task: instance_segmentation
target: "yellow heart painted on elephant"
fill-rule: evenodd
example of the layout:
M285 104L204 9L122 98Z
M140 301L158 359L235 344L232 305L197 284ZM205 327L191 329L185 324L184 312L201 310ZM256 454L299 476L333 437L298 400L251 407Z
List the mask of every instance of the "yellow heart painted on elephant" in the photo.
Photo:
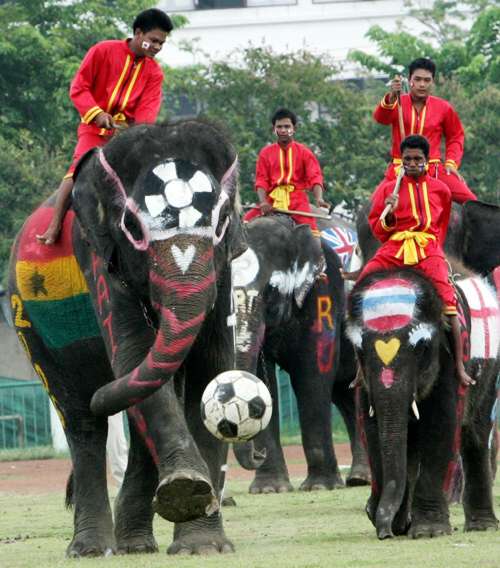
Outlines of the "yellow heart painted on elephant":
M379 357L385 365L389 365L396 355L399 349L400 345L400 340L397 338L393 338L387 342L378 339L375 343L375 349Z

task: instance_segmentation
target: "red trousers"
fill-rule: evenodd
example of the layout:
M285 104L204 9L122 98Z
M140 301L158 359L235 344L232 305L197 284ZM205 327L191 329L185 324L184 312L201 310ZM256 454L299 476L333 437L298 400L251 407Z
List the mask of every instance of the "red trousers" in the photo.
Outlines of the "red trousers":
M453 315L457 313L457 301L454 289L448 278L448 267L444 258L440 256L430 256L420 261L411 267L422 272L434 285L444 305L443 312L448 315ZM409 266L404 264L403 260L385 252L382 246L370 261L364 267L359 277L360 280L369 274L376 271L392 268L410 267Z
M78 133L78 140L73 155L73 160L64 178L65 179L72 178L77 164L80 158L89 150L96 147L103 147L109 140L111 136L101 136L97 134L84 132L86 133Z

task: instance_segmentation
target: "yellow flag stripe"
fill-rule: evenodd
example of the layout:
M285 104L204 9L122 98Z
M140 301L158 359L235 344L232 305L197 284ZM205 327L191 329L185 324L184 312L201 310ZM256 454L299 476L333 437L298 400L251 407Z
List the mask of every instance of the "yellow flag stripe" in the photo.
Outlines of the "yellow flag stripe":
M42 263L30 261L17 261L16 268L17 285L22 300L45 301L60 300L88 292L88 288L86 282L74 256L66 256L50 262Z

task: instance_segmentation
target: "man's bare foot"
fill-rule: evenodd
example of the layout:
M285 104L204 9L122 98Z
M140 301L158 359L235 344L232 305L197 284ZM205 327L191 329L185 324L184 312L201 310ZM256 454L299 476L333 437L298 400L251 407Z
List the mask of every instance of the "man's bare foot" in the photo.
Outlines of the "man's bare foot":
M36 238L39 243L47 245L51 245L55 243L59 236L60 230L60 226L55 226L49 225L48 229L41 235L36 235Z
M462 367L457 369L457 375L460 382L462 386L467 387L476 385L476 381L470 377L470 375L466 372L464 367Z

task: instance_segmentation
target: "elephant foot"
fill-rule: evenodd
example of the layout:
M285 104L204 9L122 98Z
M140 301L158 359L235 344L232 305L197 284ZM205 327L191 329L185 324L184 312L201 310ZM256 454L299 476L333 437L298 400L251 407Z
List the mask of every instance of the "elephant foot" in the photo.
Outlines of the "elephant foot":
M249 494L258 494L281 493L289 492L293 491L293 487L290 482L287 476L262 476L262 475L255 478L251 484L249 490Z
M494 515L489 514L481 516L476 515L468 516L465 523L464 528L465 532L475 531L498 530L498 521Z
M165 478L159 483L153 503L153 510L168 521L175 522L185 522L206 515L211 515L219 510L219 505L214 491L210 482L198 472L190 470L177 471Z
M158 552L158 547L153 535L139 535L141 536L136 536L120 539L117 544L117 553L121 555L130 554L139 554L154 553Z
M174 540L167 550L167 554L172 555L207 555L222 554L234 552L234 547L230 540L226 537L222 528L222 520L220 515L213 515L212 517L200 519L179 525L176 525L174 532Z
M74 537L66 551L66 556L69 558L96 557L109 557L114 555L116 551L114 546L104 542L100 539L93 538L83 539L80 537Z
M347 478L346 479L346 487L354 487L370 485L371 481L371 473L368 465L353 465Z
M237 506L237 504L235 500L232 496L227 496L222 499L221 504L224 507Z
M452 529L448 519L435 520L427 518L422 518L420 519L412 520L411 525L408 532L408 536L413 539L424 538L433 538L452 534Z
M310 474L302 483L299 488L300 491L332 490L346 487L339 471L332 475L324 475Z

